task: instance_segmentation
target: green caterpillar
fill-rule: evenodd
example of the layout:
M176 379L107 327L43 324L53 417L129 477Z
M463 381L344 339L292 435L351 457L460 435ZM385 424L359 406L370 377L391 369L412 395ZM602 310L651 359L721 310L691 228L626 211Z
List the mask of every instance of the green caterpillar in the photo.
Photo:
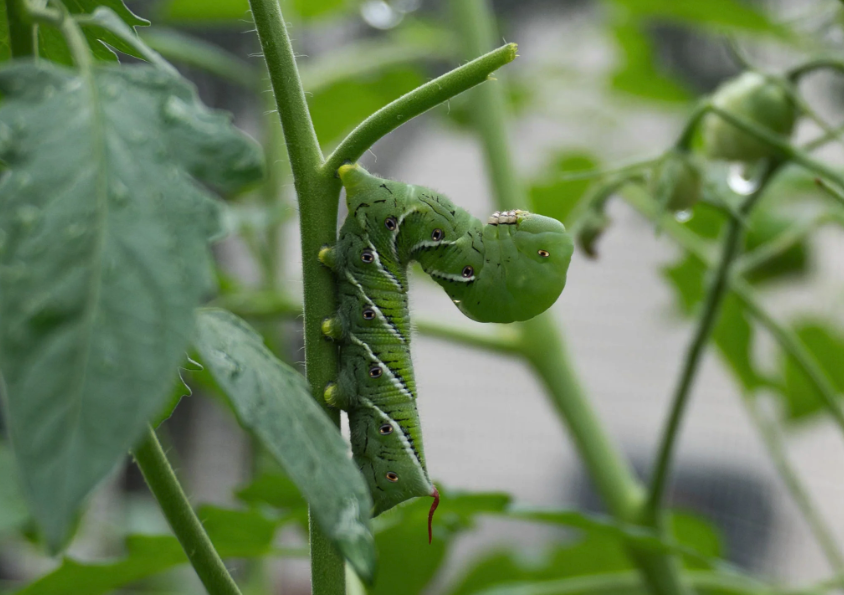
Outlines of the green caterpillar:
M353 457L367 480L374 502L373 517L412 497L433 496L428 529L430 542L432 518L440 497L428 475L424 455L410 351L411 327L408 312L407 266L414 260L440 284L464 314L475 321L503 323L530 319L550 307L563 290L574 243L560 221L520 210L494 214L485 225L431 189L378 178L355 164L341 166L338 172L347 193L348 216L341 229L337 246L320 250L320 260L334 271L338 281L339 309L336 317L325 320L322 331L340 344L340 369L338 380L327 387L324 398L330 405L348 411Z

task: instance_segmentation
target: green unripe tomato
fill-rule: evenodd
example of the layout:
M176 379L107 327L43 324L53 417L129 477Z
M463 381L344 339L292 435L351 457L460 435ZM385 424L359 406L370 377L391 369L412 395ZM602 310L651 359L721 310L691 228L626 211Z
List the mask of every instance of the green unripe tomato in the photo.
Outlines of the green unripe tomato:
M701 171L693 155L681 150L673 149L665 154L655 167L650 178L649 189L651 193L657 201L665 210L673 212L683 211L692 208L701 197L702 179Z
M793 131L797 116L797 108L783 86L790 84L785 81L778 83L771 80L759 73L748 71L726 82L716 90L712 98L713 104L721 109L752 121L776 134L788 137ZM716 114L705 115L702 127L705 152L710 158L746 162L777 156L778 152L775 148L728 123Z

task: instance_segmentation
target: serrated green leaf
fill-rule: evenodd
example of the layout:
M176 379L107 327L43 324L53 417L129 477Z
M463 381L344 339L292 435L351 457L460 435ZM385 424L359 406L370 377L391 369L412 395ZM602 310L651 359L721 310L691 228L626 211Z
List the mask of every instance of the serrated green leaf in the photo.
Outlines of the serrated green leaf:
M147 66L97 66L88 76L42 61L38 63L14 63L0 72L0 91L6 96L0 110L0 158L9 166L0 179L0 235L3 241L0 263L0 364L6 384L3 399L11 439L31 507L51 547L58 548L82 499L130 449L168 398L173 374L183 360L193 326L193 310L213 286L208 240L218 229L218 205L193 176L228 188L261 175L259 146L230 126L228 117L204 108L187 82Z
M796 324L793 329L799 339L829 379L837 393L844 394L844 368L841 364L844 359L844 332L834 321L819 319L807 319ZM791 421L801 421L822 412L825 407L821 398L816 389L792 357L781 354L783 380L782 395L785 401L787 418Z
M312 399L307 382L302 375L276 358L264 345L260 336L241 319L224 310L202 309L197 313L197 336L195 344L203 363L226 394L242 425L252 432L282 467L307 500L314 516L328 536L349 561L361 577L370 582L374 574L375 556L374 542L369 525L371 498L361 475L347 455L347 446L337 429L319 405Z
M536 213L555 218L567 225L572 223L567 219L593 181L588 179L564 181L559 179L561 175L592 170L598 168L598 162L595 157L587 153L579 152L572 152L559 155L556 161L544 178L531 186L529 193L531 207Z
M96 59L104 61L116 61L117 58L113 51L104 45L105 43L124 53L139 57L138 52L129 44L109 30L98 27L86 27L83 32ZM130 11L121 0L64 0L64 5L71 14L92 14L99 6L107 7L113 11L131 28L149 25L148 21L139 17ZM59 64L72 65L73 61L66 42L60 30L54 27L44 25L38 28L38 34L39 56Z
M16 593L18 595L104 595L124 586L165 571L188 561L181 546L175 537L160 535L131 535L126 540L126 554L118 560L104 563L80 562L65 557L57 569L42 577ZM239 511L203 506L198 509L197 513L217 551L224 558L239 558L260 557L270 552L275 532L281 521L267 518L255 511Z

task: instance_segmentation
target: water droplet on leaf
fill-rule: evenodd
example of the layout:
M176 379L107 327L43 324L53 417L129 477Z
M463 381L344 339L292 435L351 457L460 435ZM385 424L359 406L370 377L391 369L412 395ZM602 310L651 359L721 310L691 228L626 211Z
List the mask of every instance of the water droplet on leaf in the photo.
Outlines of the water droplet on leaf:
M684 223L692 219L693 215L693 211L690 209L688 210L677 211L674 215L675 220L681 223Z
M737 194L744 196L750 195L758 189L764 170L764 161L753 164L738 162L730 164L727 183L731 190Z

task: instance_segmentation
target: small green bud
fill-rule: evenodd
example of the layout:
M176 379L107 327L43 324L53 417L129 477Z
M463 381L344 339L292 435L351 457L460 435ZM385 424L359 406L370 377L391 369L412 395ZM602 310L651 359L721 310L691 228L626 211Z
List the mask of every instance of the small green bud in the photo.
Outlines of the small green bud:
M598 256L596 245L597 241L609 226L610 220L603 210L591 209L583 215L583 219L578 228L576 237L576 241L578 245L588 257L595 258Z
M649 189L652 195L664 210L675 212L691 209L701 197L702 179L701 170L694 156L683 150L673 149L665 154L655 167L650 178Z
M789 137L793 131L797 117L797 110L794 102L785 88L791 84L786 81L775 82L757 72L747 71L721 85L715 92L712 98L713 104L723 110L752 121L776 134ZM710 158L735 161L750 162L778 155L777 149L728 123L716 114L709 113L704 118L702 129L705 151Z

